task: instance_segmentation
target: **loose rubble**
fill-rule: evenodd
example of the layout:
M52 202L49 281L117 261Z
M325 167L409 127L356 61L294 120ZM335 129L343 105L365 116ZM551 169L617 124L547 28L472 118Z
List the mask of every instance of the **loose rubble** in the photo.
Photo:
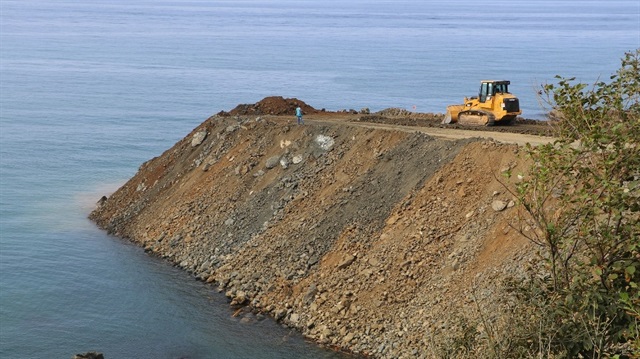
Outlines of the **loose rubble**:
M165 153L143 164L137 174L93 211L89 217L109 233L130 239L150 253L164 258L223 291L234 306L247 306L258 313L265 313L322 344L354 353L379 358L435 358L434 343L456 330L456 317L462 314L478 316L480 309L495 324L508 319L508 314L500 305L501 281L508 276L519 276L531 255L530 244L510 227L518 214L511 195L503 188L510 180L500 176L506 169L518 174L525 160L520 157L518 147L488 141L470 140L452 141L435 139L423 134L335 125L294 126L286 121L247 115L219 114L208 119Z

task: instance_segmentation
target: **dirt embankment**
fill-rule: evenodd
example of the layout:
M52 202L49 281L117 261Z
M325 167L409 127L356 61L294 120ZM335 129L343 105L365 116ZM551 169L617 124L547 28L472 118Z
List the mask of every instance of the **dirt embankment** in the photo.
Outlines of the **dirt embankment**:
M356 353L383 358L438 357L437 344L460 328L455 325L461 312L475 317L481 312L497 328L509 315L499 303L501 279L521 272L528 258L528 243L507 225L515 215L512 198L499 181L504 170L520 171L523 164L518 146L483 140L440 140L421 133L329 124L292 125L290 117L256 118L255 104L249 113L223 114L210 118L165 153L143 164L136 175L92 212L91 219L111 233L125 237L225 291L234 305L249 304L251 309L267 313L321 343Z
M254 104L242 104L237 106L229 112L221 111L217 115L221 117L238 116L293 116L296 107L300 106L304 114L312 119L351 122L376 123L381 124L427 128L436 128L450 130L479 131L486 132L523 134L537 136L552 136L552 127L550 121L541 121L518 117L513 125L498 125L489 127L481 126L465 126L457 124L441 124L445 114L412 112L401 108L389 108L371 114L368 108L364 108L359 110L347 109L336 111L319 110L296 98L285 98L278 96L265 98Z

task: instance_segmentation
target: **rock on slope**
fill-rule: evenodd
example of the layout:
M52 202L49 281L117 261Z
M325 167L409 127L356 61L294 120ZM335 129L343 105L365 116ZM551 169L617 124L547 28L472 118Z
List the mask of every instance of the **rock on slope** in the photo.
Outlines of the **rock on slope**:
M512 198L497 180L503 170L518 168L518 147L491 142L438 140L422 134L340 126L292 126L284 122L243 117L215 117L208 119L165 153L143 164L136 175L98 207L89 217L110 233L127 238L206 281L217 283L235 304L248 304L254 309L268 313L318 342L353 352L382 358L435 357L434 345L455 330L455 318L459 313L478 314L479 307L495 325L508 317L496 303L501 277L521 271L528 243L508 226L516 210L507 205ZM505 204L493 210L492 204L501 202Z

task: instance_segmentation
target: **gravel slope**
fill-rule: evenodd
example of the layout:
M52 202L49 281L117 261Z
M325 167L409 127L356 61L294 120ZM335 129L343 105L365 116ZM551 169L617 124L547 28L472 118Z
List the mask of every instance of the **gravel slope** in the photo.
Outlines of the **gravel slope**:
M266 313L322 344L366 356L384 358L437 357L436 345L454 333L461 314L477 317L482 312L497 328L510 317L500 303L502 279L522 273L534 250L510 225L518 213L511 196L501 183L504 170L520 173L524 164L519 146L482 139L444 139L397 125L363 123L354 113L332 114L316 112L301 126L294 125L292 116L247 115L223 113L210 118L165 153L143 164L137 174L117 191L101 201L89 217L112 234L127 238L221 289L242 312Z

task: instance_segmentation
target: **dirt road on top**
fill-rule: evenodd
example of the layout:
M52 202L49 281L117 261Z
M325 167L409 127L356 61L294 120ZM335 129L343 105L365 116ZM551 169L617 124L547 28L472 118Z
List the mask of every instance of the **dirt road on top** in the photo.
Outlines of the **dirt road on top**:
M367 128L380 129L409 132L420 132L435 137L444 139L455 140L469 138L475 138L492 139L498 142L510 144L524 145L528 143L532 145L538 145L553 142L554 138L549 136L545 136L512 132L485 131L484 127L478 128L465 129L457 127L453 128L415 126L384 123L365 122L361 121L353 122L346 122L342 119L334 119L329 117L321 118L314 118L310 116L305 122L312 124L333 124L340 123L344 125L355 126ZM518 125L512 125L512 130L518 131Z
M528 143L535 145L553 142L552 129L550 122L519 118L512 125L484 126L464 126L456 124L442 124L443 114L411 112L400 108L389 108L372 114L368 109L329 111L324 109L318 110L298 99L287 99L275 96L266 98L254 104L239 105L229 112L222 111L217 115L224 116L249 116L253 115L265 117L278 122L295 124L295 109L298 105L303 109L305 124L341 124L366 128L391 130L409 132L420 132L438 138L453 140L472 138L492 139L502 143L524 145Z

